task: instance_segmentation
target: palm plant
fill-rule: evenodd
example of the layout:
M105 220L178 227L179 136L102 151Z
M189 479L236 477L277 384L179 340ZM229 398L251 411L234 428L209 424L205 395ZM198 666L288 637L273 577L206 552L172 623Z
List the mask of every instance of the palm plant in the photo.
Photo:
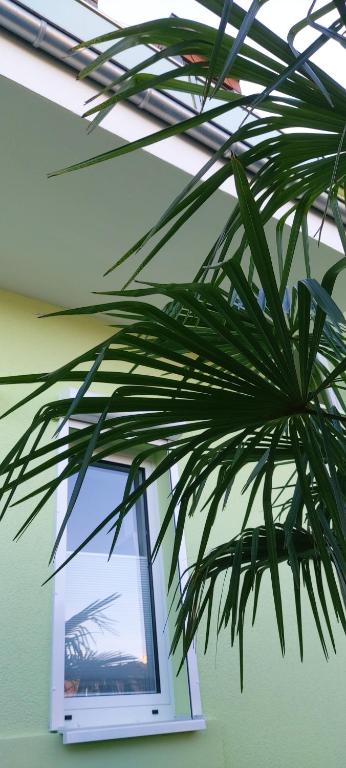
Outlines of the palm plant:
M68 171L106 160L178 133L238 106L251 111L247 120L188 185L161 218L122 259L149 245L144 265L229 176L234 176L239 201L192 284L149 285L111 293L102 303L57 314L107 314L116 328L107 340L56 371L2 379L2 384L23 382L39 384L15 409L62 381L82 381L76 397L52 401L43 406L1 463L3 514L26 482L38 479L38 487L21 498L33 500L33 510L18 532L20 537L64 479L77 472L77 483L51 556L52 561L89 465L108 454L131 448L136 454L122 501L85 540L71 558L104 526L113 528L113 549L124 517L148 486L178 462L184 462L180 479L173 491L154 550L155 555L178 508L170 578L173 582L182 537L188 518L202 505L204 520L198 554L179 601L173 650L181 639L185 656L203 618L207 648L212 621L218 630L230 626L232 644L238 636L243 679L243 627L250 596L254 592L254 619L264 571L270 574L280 644L284 653L285 635L281 593L281 573L289 568L293 581L300 652L303 657L301 589L305 588L323 649L327 655L326 630L334 648L330 606L345 630L345 498L345 320L332 298L335 281L346 265L346 243L338 195L345 178L346 156L344 146L346 110L345 90L310 62L311 47L299 56L294 47L295 28L286 44L253 18L261 2L253 2L247 14L233 2L206 1L201 3L220 14L220 30L185 20L162 20L115 32L91 42L112 42L112 47L81 73L83 77L114 54L140 42L165 46L114 82L114 89L97 108L95 124L119 101L150 86L199 93L204 104L210 91L222 104L144 139L64 170ZM324 191L345 251L345 257L329 267L320 285L311 275L306 227L306 212ZM243 518L236 536L208 552L208 543L220 509L225 506L234 517L233 483L241 470L247 472ZM282 229L287 213L278 223L277 252L270 253L263 224L285 203L295 215L287 247L283 244ZM316 24L329 9L339 13L329 28L323 27L317 45L332 37L340 43L345 16L343 3L332 2L308 16L306 23ZM98 418L78 433L46 439L52 418L66 422L75 412ZM184 66L172 65L165 75L148 75L141 71L167 55L197 54L207 60ZM244 97L221 89L227 75L259 84L262 93ZM302 229L306 274L288 291L288 279ZM133 480L143 459L155 455L158 464L152 475L133 487ZM40 481L41 474L65 458L68 464L56 479ZM230 151L233 142L263 137L237 158ZM89 387L100 382L110 385L109 396L87 398ZM224 32L228 18L240 32L234 40ZM250 268L246 275L241 261L246 247L250 250ZM259 162L259 170L249 183L245 168ZM204 181L203 176L221 157L224 163ZM289 127L314 129L315 134L285 132ZM162 310L151 302L152 296L163 296L166 303ZM187 74L205 78L203 83L180 79ZM261 513L260 525L250 525L253 511ZM254 118L254 108L260 104L266 115ZM164 230L155 247L150 246L151 237ZM224 581L216 617L217 587ZM166 453L155 441L168 440ZM251 44L265 45L265 54ZM233 242L240 230L242 242Z
M321 607L330 637L334 643L325 594L328 589L336 615L346 629L345 615L334 571L345 588L345 418L342 391L346 381L344 318L330 296L338 273L346 266L345 257L327 271L321 285L305 278L293 289L290 307L283 308L261 220L241 164L233 160L240 205L255 267L263 289L264 301L254 281L250 284L239 264L231 262L223 266L232 290L237 292L237 303L229 302L230 288L200 284L163 285L122 292L121 297L90 307L66 311L62 314L107 312L117 324L124 317L131 319L106 341L57 371L24 377L28 383L39 382L39 387L15 407L23 404L59 381L83 380L75 399L58 400L41 407L30 426L3 461L0 470L5 476L2 493L8 493L7 505L14 491L63 459L69 462L60 475L23 497L40 499L17 535L21 535L62 480L78 472L76 487L81 487L88 465L110 453L132 448L136 453L123 499L68 559L72 557L104 526L114 527L113 549L123 518L147 487L181 459L187 461L172 495L153 554L161 544L177 506L179 510L170 579L172 583L187 516L193 514L209 479L209 496L204 503L205 519L197 560L190 574L180 606L173 648L182 636L186 654L205 611L208 615L206 634L207 645L215 586L225 571L232 570L228 585L224 590L217 629L231 622L232 642L238 632L241 646L245 610L252 587L256 589L256 603L263 571L269 568L281 647L284 652L284 629L280 583L280 564L289 562L294 583L300 648L303 653L301 622L301 579L306 587L323 648L327 650L317 606ZM219 507L226 504L232 512L232 483L244 466L248 472L246 487L251 489L239 535L206 554L207 546ZM97 423L84 428L83 432L45 442L44 435L52 419L66 420L74 413L98 415ZM133 489L133 477L144 458L155 455L160 460L153 474ZM86 391L93 382L109 383L113 392L110 396L87 398ZM158 292L171 302L162 310L137 299ZM247 527L252 507L260 498L263 511L263 525ZM284 492L278 509L273 479L278 477L284 489L294 487L288 495ZM52 558L74 507L72 497L50 559ZM152 443L159 438L169 439L169 451L162 459L162 447ZM280 468L288 466L289 479L280 477ZM117 370L119 362L129 364L128 373ZM9 377L8 383L23 381L23 377ZM316 577L315 588L311 576L311 567ZM332 404L330 388L337 399Z

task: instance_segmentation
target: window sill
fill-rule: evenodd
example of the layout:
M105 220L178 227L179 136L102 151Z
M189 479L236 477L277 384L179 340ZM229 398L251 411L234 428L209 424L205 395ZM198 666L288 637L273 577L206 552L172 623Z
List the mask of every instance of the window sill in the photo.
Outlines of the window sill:
M179 719L150 723L145 723L93 728L79 728L62 730L64 744L69 744L135 737L174 733L198 731L206 729L206 723L203 717L196 717L194 718Z

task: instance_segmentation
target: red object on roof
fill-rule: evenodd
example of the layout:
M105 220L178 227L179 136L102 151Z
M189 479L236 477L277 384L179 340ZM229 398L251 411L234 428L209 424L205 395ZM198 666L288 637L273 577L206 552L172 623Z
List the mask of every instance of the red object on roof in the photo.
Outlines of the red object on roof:
M223 87L227 89L241 94L241 90L239 80L230 77L226 77L223 82ZM181 57L186 61L192 63L198 63L202 62L207 61L206 57L196 54L185 54Z

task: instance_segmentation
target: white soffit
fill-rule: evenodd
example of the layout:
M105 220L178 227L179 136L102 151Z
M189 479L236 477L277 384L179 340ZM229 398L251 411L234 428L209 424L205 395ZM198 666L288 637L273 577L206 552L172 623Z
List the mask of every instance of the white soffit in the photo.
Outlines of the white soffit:
M94 290L120 289L137 265L136 258L104 279L102 275L160 216L171 201L188 182L189 176L178 168L146 152L141 151L76 173L48 180L47 172L107 150L122 143L122 138L98 128L90 137L86 134L85 123L74 113L4 77L0 78L0 97L3 117L0 122L2 205L0 211L1 241L1 260L0 283L2 288L66 306L73 306L98 301L90 294ZM158 281L188 280L192 278L230 211L230 197L220 192L181 231L143 273L143 279Z
M36 49L27 45L7 34L2 32L0 44L1 48L0 74L11 80L67 109L76 115L81 116L85 109L85 102L98 91L97 87L89 81L77 81L74 73L53 59L46 56ZM156 120L132 106L123 103L118 105L103 121L102 128L126 141L130 142L150 134L159 129L160 125ZM209 156L208 150L195 144L182 137L172 137L143 150L192 175L196 173ZM236 194L233 181L224 185L225 191Z

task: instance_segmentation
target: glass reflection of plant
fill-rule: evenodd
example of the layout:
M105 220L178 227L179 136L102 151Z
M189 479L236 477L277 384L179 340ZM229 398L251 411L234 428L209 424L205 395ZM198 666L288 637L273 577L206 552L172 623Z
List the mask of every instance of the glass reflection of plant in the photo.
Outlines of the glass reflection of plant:
M133 693L145 691L151 689L153 682L148 674L147 665L133 656L125 654L119 651L99 653L90 646L94 641L93 632L88 628L88 624L92 623L102 632L112 629L115 621L107 616L107 610L120 596L116 592L104 598L93 602L67 620L65 626L65 696L84 695L96 695L120 693Z
M69 618L65 624L65 647L66 663L71 664L84 656L86 652L90 652L90 642L93 642L93 635L87 627L87 622L92 622L102 631L109 630L114 623L114 620L109 618L104 611L120 596L116 592L103 599L92 602L80 611Z

